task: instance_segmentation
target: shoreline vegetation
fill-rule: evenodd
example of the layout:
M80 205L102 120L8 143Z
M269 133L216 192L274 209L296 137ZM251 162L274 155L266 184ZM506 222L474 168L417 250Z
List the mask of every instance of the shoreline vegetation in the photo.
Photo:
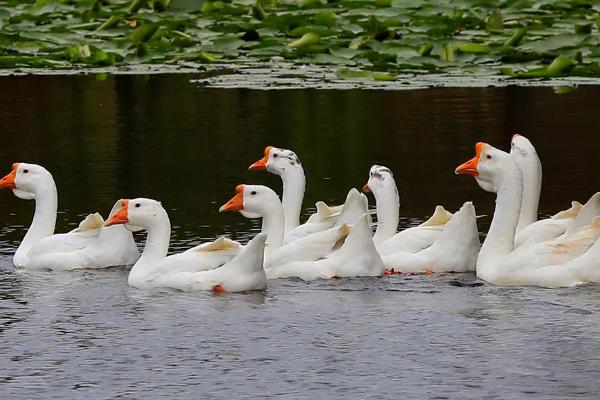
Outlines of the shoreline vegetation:
M466 0L265 0L204 1L200 0L51 0L24 1L9 0L0 4L0 70L21 71L33 70L70 71L147 67L171 69L175 67L205 70L217 65L237 64L304 65L333 69L340 80L396 81L402 75L424 76L435 75L547 79L565 77L600 78L600 2L589 0L524 0L518 1Z

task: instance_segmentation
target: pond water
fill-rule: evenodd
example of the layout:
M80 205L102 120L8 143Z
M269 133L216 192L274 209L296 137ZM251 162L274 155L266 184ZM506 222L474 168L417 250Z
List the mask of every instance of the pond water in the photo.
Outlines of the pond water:
M41 398L260 398L519 399L597 398L600 393L600 287L595 285L557 290L469 286L475 275L401 276L306 283L293 280L272 281L266 293L228 295L188 294L165 290L145 292L126 286L127 269L34 274L13 270L11 258L31 219L34 205L0 191L0 335L2 342L0 389L4 399ZM506 149L513 132L524 133L536 144L545 169L540 214L552 214L576 199L583 201L600 188L600 165L597 158L600 86L581 87L569 94L558 95L550 88L444 88L400 91L308 90L257 91L240 89L213 89L192 83L193 75L118 76L99 81L93 76L38 76L0 77L0 174L9 172L12 161L41 163L53 173L59 189L58 232L73 228L85 213L97 210L106 215L117 198L145 196L161 200L171 216L173 252L224 234L246 241L260 225L235 213L219 216L217 207L230 198L238 183L262 183L280 191L280 179L269 174L246 171L249 164L259 159L266 144L290 148L299 154L307 174L306 209L319 200L340 204L349 188L363 186L372 162L390 166L400 187L402 227L420 223L439 202L453 210L465 201L474 200L482 233L488 228L494 200L467 177L454 175L453 168L473 155L475 141L482 140Z

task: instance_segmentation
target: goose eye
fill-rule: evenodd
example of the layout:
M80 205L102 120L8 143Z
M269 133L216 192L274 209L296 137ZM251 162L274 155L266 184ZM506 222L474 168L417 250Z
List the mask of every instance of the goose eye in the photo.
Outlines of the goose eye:
M279 157L277 156L279 155L275 153L273 156L275 158Z
M24 169L23 172L25 174L27 174L29 172L28 169Z
M493 157L491 155L487 155L486 157L487 159L491 159Z
M138 208L142 205L140 203L136 203L135 206L137 208Z
M256 191L251 191L251 195L256 195Z

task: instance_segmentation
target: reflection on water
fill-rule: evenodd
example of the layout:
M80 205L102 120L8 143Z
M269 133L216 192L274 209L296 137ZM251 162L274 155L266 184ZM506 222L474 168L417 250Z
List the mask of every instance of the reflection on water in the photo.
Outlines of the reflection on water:
M274 281L266 293L220 296L167 291L144 292L126 286L127 271L119 268L90 272L29 274L12 270L11 257L31 218L34 206L0 191L0 334L4 348L0 366L0 388L12 398L52 397L61 398L274 398L426 398L505 399L596 398L600 387L599 361L600 324L597 286L558 290L457 286L454 281L471 283L474 276L405 276L307 283L291 280ZM505 149L513 132L526 133L538 147L545 171L540 212L551 214L574 199L584 200L600 187L600 166L595 158L596 130L600 123L596 102L600 88L583 86L570 95L556 95L548 88L436 89L400 92L322 91L309 90L269 92L201 88L189 83L190 76L118 76L103 81L82 77L0 77L0 172L8 172L13 161L43 163L54 175L59 191L59 232L72 227L85 212L99 210L106 215L117 197L146 196L162 200L174 225L172 250L224 233L243 239L259 225L236 214L218 215L218 206L230 197L237 183L264 183L280 190L279 178L246 170L268 144L295 149L307 172L306 208L317 200L341 203L348 188L363 186L371 163L385 164L395 172L402 200L402 225L407 226L425 218L438 202L454 210L465 200L474 200L479 214L491 214L494 197L481 191L470 178L453 176L454 167L472 155L474 142L482 139ZM485 230L490 218L480 219L480 229Z

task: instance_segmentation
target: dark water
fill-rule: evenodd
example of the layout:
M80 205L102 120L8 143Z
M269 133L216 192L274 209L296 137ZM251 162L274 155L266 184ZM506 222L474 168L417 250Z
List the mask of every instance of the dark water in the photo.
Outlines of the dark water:
M162 291L144 292L126 286L127 270L117 268L104 271L33 274L13 271L11 257L30 221L34 206L6 191L0 192L0 237L0 392L2 398L230 398L337 398L442 399L597 398L600 394L600 288L595 286L556 290L455 286L454 281L474 282L474 276L405 276L306 283L289 280L273 281L267 293L219 296ZM308 183L305 208L319 200L341 203L348 188L364 185L370 164L381 163L393 169L400 189L404 226L423 220L437 202L455 210L463 201L474 200L479 215L491 213L494 199L467 177L452 174L455 167L473 155L473 144L480 139L506 149L513 132L525 133L537 146L545 171L540 213L550 214L599 190L598 140L600 87L581 87L569 95L557 95L549 88L431 89L399 92L306 90L269 92L203 88L189 83L190 76L120 76L103 81L82 77L0 77L0 173L9 172L12 161L43 163L54 175L59 191L59 232L73 227L82 215L99 209L105 215L119 197L145 196L162 200L174 225L172 249L181 249L223 233L245 240L258 226L237 214L218 215L218 207L232 195L236 183L263 183L280 190L278 177L246 171L249 164L259 158L267 144L294 149L303 161ZM482 218L479 230L486 230L490 218Z

